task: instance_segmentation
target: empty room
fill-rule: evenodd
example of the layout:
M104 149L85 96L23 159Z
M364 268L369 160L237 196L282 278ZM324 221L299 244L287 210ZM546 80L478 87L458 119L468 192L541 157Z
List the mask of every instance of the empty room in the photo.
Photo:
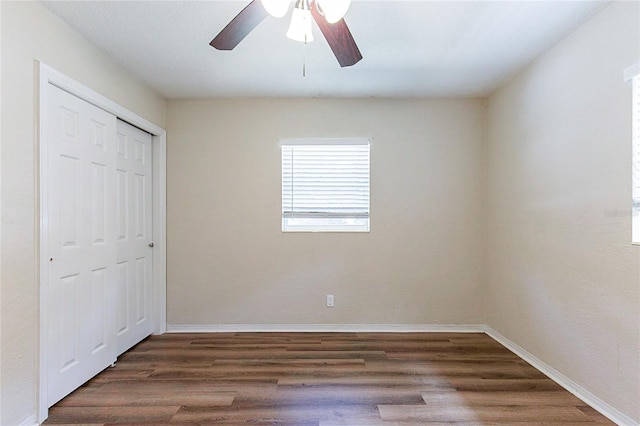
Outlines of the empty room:
M590 424L640 425L640 1L222 0L194 1L4 1L0 1L0 426L55 424L387 425Z

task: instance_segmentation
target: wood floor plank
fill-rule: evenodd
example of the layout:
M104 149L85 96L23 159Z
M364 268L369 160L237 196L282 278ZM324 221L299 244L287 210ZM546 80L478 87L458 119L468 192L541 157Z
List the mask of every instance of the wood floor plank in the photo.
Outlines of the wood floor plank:
M563 390L561 386L547 378L525 379L521 378L509 379L479 379L476 377L456 377L449 380L452 386L459 391L475 391L479 392L486 391L509 391L513 392L518 391L524 392L528 391Z
M123 383L117 382L107 382L99 386L79 389L61 401L58 405L68 405L68 400L90 394L96 395L102 398L108 398L115 393L126 395L135 401L136 395L141 392L159 393L163 391L169 394L176 394L177 399L182 398L182 393L189 392L212 394L231 394L246 397L256 397L277 391L278 386L275 380L265 381L211 380L189 381L169 380L165 381L159 380L144 381ZM108 406L109 402L103 399L103 403Z
M242 407L261 406L276 406L280 407L302 405L336 406L353 405L404 404L424 404L420 387L410 387L350 386L339 386L329 385L327 386L301 387L289 387L279 388L274 392L251 397L238 396L234 401L234 406Z
M293 359L289 358L285 359L250 359L218 359L214 360L214 366L233 366L233 368L244 368L252 366L262 367L269 366L285 367L289 368L308 367L324 367L359 366L365 367L365 360L356 358L352 359L338 359L316 358Z
M283 375L277 372L266 373L256 372L244 372L240 371L231 373L227 372L218 372L200 368L170 368L161 368L149 377L149 380L161 380L188 381L197 382L202 380L211 381L216 381L220 380L227 381L233 381L241 383L266 382L276 383Z
M177 367L159 367L148 377L151 379L169 378L188 379L194 380L242 376L243 377L256 376L260 377L269 376L277 378L281 376L300 374L329 375L330 374L351 374L355 375L362 374L367 374L366 364L355 364L342 364L333 366L327 365L302 365L294 367L290 367L286 365L215 365L204 367L195 367L191 368Z
M589 417L573 406L549 406L544 408L527 406L493 406L489 407L483 406L470 407L466 406L453 406L445 404L428 406L412 405L382 405L378 406L382 420L436 422L506 422L510 423L523 422L560 422L564 423L583 422L589 422Z
M124 366L119 366L119 368L109 368L105 370L96 377L91 380L94 382L122 381L139 380L143 380L148 378L155 370L148 365L144 365L133 368L128 368Z
M278 383L278 387L295 386L300 386L307 387L332 385L337 386L350 386L355 387L366 386L399 387L410 386L422 389L422 391L450 391L455 390L448 379L436 376L406 375L399 376L395 375L374 375L352 376L326 376L296 375L279 378Z
M386 355L388 359L423 361L431 361L446 360L452 362L462 362L471 360L479 362L482 361L516 361L520 359L510 351L489 351L485 353L467 353L460 351L455 352L442 350L440 351L405 351L401 352L387 351Z
M387 359L387 353L381 350L361 351L326 351L322 350L312 351L292 351L282 347L263 349L245 349L211 348L200 345L191 347L187 353L184 347L174 347L164 348L160 347L144 348L140 351L130 352L122 356L119 360L125 360L131 363L144 363L150 360L159 361L177 362L186 361L191 362L191 357L200 362L206 359L206 363L210 363L210 360L221 359L301 359L309 358L350 359L358 358L363 359Z
M230 421L251 423L255 421L270 422L277 424L284 422L292 422L296 423L311 422L317 423L322 420L328 420L345 419L350 420L356 424L360 421L379 420L378 409L373 405L368 406L360 405L341 405L335 406L315 405L274 406L244 407L238 408L205 409L189 407L182 407L172 420L176 422L189 422L222 424Z
M47 424L71 424L114 425L118 424L225 425L331 426L344 425L372 426L443 425L562 425L603 425L612 423L484 333L285 333L168 334L150 337L119 357L115 367L107 369L51 408Z
M436 393L432 392L421 394L426 405L439 404L439 405L466 406L536 406L540 407L555 406L577 406L583 403L580 400L568 392L559 390L549 391L511 392L506 391L490 392L472 392L468 391L458 392L442 392Z
M156 406L160 405L175 406L189 405L194 406L231 406L236 395L236 391L222 391L210 385L204 384L187 384L167 382L153 382L134 381L126 383L109 383L103 386L87 389L83 392L76 392L63 399L57 406L64 407L76 406L74 407L109 406L123 407L134 406Z
M121 423L134 423L141 422L161 424L170 422L180 408L180 406L127 407L118 407L117 410L110 406L78 407L69 407L55 406L50 409L49 417L45 424L76 424Z

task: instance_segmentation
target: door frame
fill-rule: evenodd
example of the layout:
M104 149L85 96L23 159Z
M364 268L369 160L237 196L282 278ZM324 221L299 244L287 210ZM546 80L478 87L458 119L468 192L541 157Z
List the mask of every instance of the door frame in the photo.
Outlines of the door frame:
M42 62L37 61L39 76L38 110L39 121L37 134L39 151L38 225L37 229L38 249L37 265L39 280L39 313L38 332L39 336L38 408L37 420L41 424L48 416L47 388L48 384L47 372L48 352L48 330L46 326L49 276L47 258L48 236L48 226L47 215L49 204L48 196L49 184L47 177L49 172L47 160L48 156L47 136L43 133L47 129L49 92L51 84L95 106L104 110L152 135L152 173L153 219L152 223L154 248L153 253L153 299L152 303L153 319L153 334L162 334L166 332L166 131L160 127L121 106Z

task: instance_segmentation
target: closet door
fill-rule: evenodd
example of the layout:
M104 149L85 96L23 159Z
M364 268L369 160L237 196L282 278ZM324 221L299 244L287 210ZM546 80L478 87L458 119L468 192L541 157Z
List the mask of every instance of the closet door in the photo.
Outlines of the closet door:
M117 126L116 210L117 274L118 289L116 322L117 326L117 351L119 355L152 333L152 174L151 153L152 135L118 119Z
M49 91L48 112L44 133L47 138L48 153L47 162L49 181L47 214L44 232L48 232L49 269L47 286L48 368L47 376L48 390L48 405L52 405L116 360L115 310L116 256L115 186L116 180L116 117L52 85Z

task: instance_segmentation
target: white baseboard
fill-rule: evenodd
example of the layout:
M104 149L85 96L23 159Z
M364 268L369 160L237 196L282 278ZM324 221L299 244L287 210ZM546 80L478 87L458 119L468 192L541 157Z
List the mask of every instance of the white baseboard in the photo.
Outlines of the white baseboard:
M36 415L35 413L33 414L24 420L20 423L19 422L19 426L38 426L38 423L36 419Z
M398 333L409 332L444 332L467 333L484 333L485 329L484 325L478 324L463 324L459 325L437 324L167 324L167 333L197 333L206 332L210 333L223 332L394 332Z
M507 338L488 326L485 326L485 333L527 362L558 384L615 423L622 426L640 426L640 423L631 418L598 397L569 378Z

